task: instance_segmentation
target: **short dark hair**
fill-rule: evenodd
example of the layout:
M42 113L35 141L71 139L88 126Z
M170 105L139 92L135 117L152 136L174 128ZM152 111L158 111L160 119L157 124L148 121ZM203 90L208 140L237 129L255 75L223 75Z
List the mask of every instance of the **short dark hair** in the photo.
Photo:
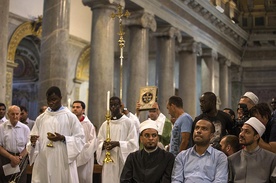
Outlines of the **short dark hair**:
M234 152L236 152L240 150L242 148L239 142L239 138L237 136L233 135L227 135L222 138L225 138L225 142L226 144L231 146L232 147Z
M212 92L206 92L202 94L205 95L209 100L214 102L216 105L217 99L216 95Z
M196 122L194 126L196 126L197 122L201 120L204 120L210 122L212 127L211 128L211 132L214 133L215 133L215 126L213 122L208 118L206 117L204 117L202 118L197 121Z
M254 116L254 114L258 113L263 117L267 117L269 121L272 117L271 116L271 111L267 103L258 103L249 110L250 114L250 116Z
M3 106L5 109L6 111L6 105L4 103L0 103L0 106Z
M53 94L54 94L60 97L61 99L62 95L61 97L61 92L59 88L57 86L53 86L49 88L46 93L46 97L48 97L52 95Z
M121 99L119 97L115 96L114 96L109 99L111 100L118 100L120 105L121 105Z
M23 111L28 112L27 108L24 106L19 106L21 111Z
M182 98L181 98L177 96L171 96L169 99L168 103L169 105L173 104L177 107L179 108L183 108L183 103Z
M233 115L235 120L235 112L230 108L225 108L222 110L229 110L230 115Z
M76 103L80 103L83 109L85 109L86 106L84 102L79 100L77 100L73 102L73 104Z

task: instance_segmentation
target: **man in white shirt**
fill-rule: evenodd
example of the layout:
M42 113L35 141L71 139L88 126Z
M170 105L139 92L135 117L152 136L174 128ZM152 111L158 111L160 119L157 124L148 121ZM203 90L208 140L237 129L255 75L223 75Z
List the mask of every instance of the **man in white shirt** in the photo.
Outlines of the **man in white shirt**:
M93 181L94 158L94 154L96 150L97 146L97 141L95 128L91 122L85 114L85 103L81 101L74 101L72 107L72 111L78 118L84 130L85 136L85 143L84 147L81 152L77 158L77 165L79 181L81 183L92 183Z
M9 107L8 114L9 120L5 122L0 125L0 182L9 182L14 181L18 183L26 183L27 177L26 171L23 170L27 164L27 159L25 159L26 155L27 155L26 146L30 132L29 128L25 125L19 122L20 112L20 108L14 105ZM18 179L14 179L18 176L12 175L5 175L2 167L7 164L9 164L13 167L17 167L21 163L20 167L23 171L21 175Z

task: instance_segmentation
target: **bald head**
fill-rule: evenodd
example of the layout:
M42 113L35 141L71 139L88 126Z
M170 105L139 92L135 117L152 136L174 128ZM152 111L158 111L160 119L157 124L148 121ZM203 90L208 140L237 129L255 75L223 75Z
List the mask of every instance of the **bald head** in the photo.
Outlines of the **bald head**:
M15 105L13 105L9 107L8 110L7 114L12 125L15 126L19 120L21 111L19 107Z

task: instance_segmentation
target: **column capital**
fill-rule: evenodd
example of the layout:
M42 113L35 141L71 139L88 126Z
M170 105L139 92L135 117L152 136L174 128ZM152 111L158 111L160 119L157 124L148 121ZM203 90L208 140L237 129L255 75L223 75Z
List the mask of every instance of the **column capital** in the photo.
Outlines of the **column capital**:
M143 10L139 11L131 12L131 15L126 19L124 19L124 25L131 26L141 26L143 28L148 28L154 32L156 31L157 25L156 21L153 15L149 13L144 11L145 10Z
M180 30L174 27L170 26L165 26L167 27L162 27L157 29L157 30L153 35L157 37L164 37L177 38L177 41L180 43L182 40L182 36Z
M215 59L216 61L218 58L218 53L212 49L210 48L204 48L202 51L202 57L211 57Z
M121 5L124 9L125 5L125 0L82 0L82 2L84 6L88 6L92 9L107 7L111 8L115 8L118 6L116 5ZM111 5L113 6L110 6Z
M224 57L220 56L218 58L219 63L223 65L225 64L226 65L229 67L231 66L231 61L228 59Z
M197 42L192 39L189 40L185 41L183 41L181 42L178 47L178 51L181 52L183 51L195 53L199 56L203 55L202 54L202 46L200 42Z

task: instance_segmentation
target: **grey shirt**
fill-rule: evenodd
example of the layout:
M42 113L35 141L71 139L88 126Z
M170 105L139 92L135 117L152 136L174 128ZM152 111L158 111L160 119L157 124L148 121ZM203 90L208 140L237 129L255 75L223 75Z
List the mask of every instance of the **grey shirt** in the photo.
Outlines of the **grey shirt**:
M252 183L250 182L263 183L276 182L276 155L273 153L263 149L259 147L258 147L252 152L248 152L244 150L241 150L234 154L228 157L229 163L229 182L242 183Z

